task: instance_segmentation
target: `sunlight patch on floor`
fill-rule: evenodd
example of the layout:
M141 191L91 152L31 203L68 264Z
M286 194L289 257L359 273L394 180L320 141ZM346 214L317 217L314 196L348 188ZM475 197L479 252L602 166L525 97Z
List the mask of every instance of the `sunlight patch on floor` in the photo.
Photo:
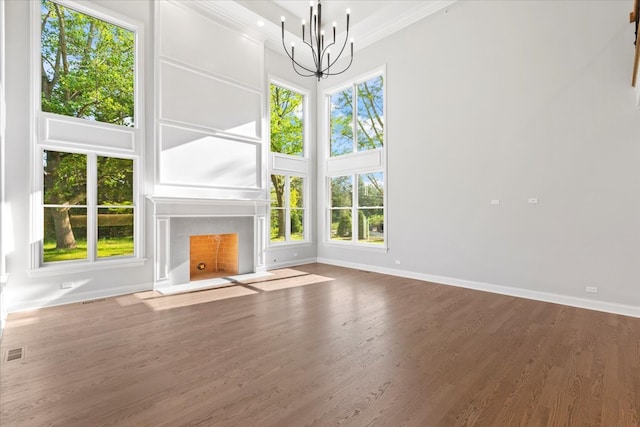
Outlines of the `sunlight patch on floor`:
M255 294L259 292L240 286L231 286L229 287L203 291L179 294L175 295L150 297L142 298L142 302L154 311L159 311L183 307L232 298Z
M335 280L331 278L313 274L308 274L308 275L286 278L269 281L251 283L252 287L265 291L271 291L315 284Z

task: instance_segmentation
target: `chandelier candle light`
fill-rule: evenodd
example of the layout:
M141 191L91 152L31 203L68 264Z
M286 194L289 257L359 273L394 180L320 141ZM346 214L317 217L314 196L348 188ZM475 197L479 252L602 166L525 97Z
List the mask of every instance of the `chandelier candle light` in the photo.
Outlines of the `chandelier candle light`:
M295 58L295 43L291 42L291 52L289 52L285 44L285 16L281 17L282 39L283 47L287 55L291 60L294 71L301 76L306 77L316 76L318 80L343 73L351 66L353 59L353 39L350 40L350 46L351 56L349 64L343 69L337 72L332 71L332 68L341 56L346 46L349 35L349 29L350 9L346 9L346 34L342 47L336 57L332 61L330 49L336 42L336 22L333 22L333 41L325 45L325 33L322 27L322 11L320 1L318 1L317 8L317 14L314 10L313 1L311 1L310 6L309 19L308 39L307 41L305 31L306 21L302 20L302 42L310 48L314 62L314 69L300 64Z

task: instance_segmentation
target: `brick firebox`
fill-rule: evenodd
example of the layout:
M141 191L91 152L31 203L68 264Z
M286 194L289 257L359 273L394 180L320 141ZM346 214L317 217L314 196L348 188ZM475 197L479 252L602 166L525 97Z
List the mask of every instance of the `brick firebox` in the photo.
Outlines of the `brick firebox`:
M238 275L238 234L235 233L231 234L214 234L190 236L190 281L194 281L234 275Z

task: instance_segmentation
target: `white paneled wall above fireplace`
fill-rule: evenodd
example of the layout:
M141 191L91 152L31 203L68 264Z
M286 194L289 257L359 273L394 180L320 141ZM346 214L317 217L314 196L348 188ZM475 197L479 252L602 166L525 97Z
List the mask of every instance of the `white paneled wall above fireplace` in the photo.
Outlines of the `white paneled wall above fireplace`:
M165 1L156 3L156 84L155 181L154 196L191 197L213 199L264 199L263 179L265 149L262 140L264 133L264 47L262 43L224 26L190 7L188 2Z

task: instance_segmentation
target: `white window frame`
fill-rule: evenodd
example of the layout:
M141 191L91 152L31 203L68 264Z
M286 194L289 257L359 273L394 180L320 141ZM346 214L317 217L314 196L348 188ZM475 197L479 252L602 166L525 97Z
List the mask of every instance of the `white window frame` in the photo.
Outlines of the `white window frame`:
M126 267L144 265L144 211L142 158L144 150L145 111L144 106L144 23L99 6L67 0L51 0L61 5L129 30L133 32L135 37L134 102L134 127L128 127L41 111L41 71L40 67L41 47L40 21L41 17L41 1L31 1L31 77L30 116L31 186L30 276L34 276L98 270L121 266ZM43 263L44 218L43 155L44 150L82 154L87 155L87 240L88 250L86 259ZM90 250L97 245L97 189L88 185L95 180L97 156L113 157L133 160L134 176L133 194L134 226L134 255L109 258L96 258L96 250Z
M295 174L273 174L283 176L285 179L284 207L282 208L285 212L285 242L270 242L274 246L280 246L284 244L296 244L308 242L308 235L307 226L309 213L307 207L308 187L309 189L308 178ZM303 218L303 240L291 240L291 219L290 192L291 187L290 184L291 178L299 178L303 179L303 205L302 209L304 213ZM269 207L270 213L269 218L271 218L271 206ZM269 234L270 232L271 223L269 223Z
M324 142L320 148L319 182L323 183L318 187L324 204L320 207L322 211L319 216L321 218L322 244L326 246L348 247L379 252L388 252L388 204L387 141L388 137L387 114L387 84L386 65L336 86L326 89L323 93L324 104L323 109L322 138ZM383 97L384 139L382 148L361 151L357 151L357 102L354 96L353 121L354 137L352 153L331 157L331 133L330 129L331 113L331 96L337 92L354 87L377 76L383 76ZM383 205L384 219L383 228L384 244L359 242L357 237L358 215L358 207L357 175L382 171L384 192L383 197ZM352 241L331 240L331 179L339 176L352 176Z
M308 90L295 85L274 76L269 76L267 87L268 121L266 142L269 146L269 158L266 185L268 195L267 199L270 201L271 175L280 175L285 176L285 185L286 189L284 205L286 216L285 242L271 242L271 204L269 204L269 210L266 240L270 248L294 245L309 245L311 241L310 187L310 130L311 132L309 105L310 95ZM270 147L271 127L270 123L271 109L270 88L272 84L295 92L303 96L303 156L297 156L271 152ZM304 215L303 226L304 240L290 240L290 231L291 219L289 202L290 182L290 177L298 177L303 179L303 203Z

